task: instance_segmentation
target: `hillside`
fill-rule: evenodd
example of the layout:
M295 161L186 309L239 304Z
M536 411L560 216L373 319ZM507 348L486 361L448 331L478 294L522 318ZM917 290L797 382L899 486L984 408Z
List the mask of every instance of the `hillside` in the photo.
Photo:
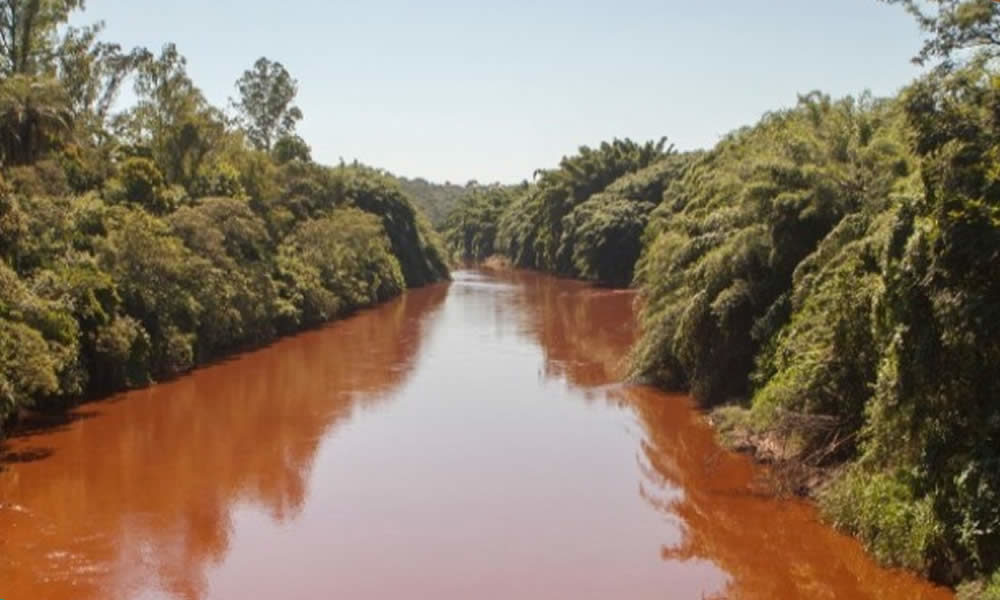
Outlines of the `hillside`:
M396 179L403 191L417 208L423 212L434 226L438 228L443 224L446 217L458 203L461 199L468 195L477 185L473 182L464 186L448 182L442 183L435 183L419 177L411 179L397 175Z

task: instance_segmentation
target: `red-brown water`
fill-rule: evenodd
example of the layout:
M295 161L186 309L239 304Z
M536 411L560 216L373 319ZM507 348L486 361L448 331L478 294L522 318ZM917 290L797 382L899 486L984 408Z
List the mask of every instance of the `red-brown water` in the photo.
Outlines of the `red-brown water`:
M524 273L459 272L454 283L420 290L379 308L155 387L85 406L66 423L42 425L11 440L5 450L8 461L0 477L0 599L173 599L569 598L942 599L953 597L906 574L879 569L854 541L821 524L810 505L756 496L751 484L756 471L744 458L721 452L687 398L620 383L620 362L633 338L632 296Z

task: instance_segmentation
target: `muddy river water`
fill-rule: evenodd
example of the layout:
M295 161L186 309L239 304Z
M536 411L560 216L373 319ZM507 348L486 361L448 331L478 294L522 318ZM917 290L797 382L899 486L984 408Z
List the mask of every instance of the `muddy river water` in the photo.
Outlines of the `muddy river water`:
M411 292L396 301L160 385L85 405L67 418L40 420L6 443L0 479L0 597L5 600L170 599L770 599L950 599L952 595L905 574L877 567L856 542L825 526L807 503L766 498L753 483L762 473L744 458L720 451L710 431L686 397L621 383L623 358L635 334L632 295L531 274L461 271L453 282Z

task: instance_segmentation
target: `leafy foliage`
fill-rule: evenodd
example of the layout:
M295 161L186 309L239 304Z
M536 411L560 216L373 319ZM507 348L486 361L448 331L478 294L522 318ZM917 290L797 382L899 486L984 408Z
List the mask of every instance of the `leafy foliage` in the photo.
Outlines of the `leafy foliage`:
M443 226L443 233L446 243L458 260L475 262L482 261L497 253L496 241L499 223L504 211L510 206L518 192L523 192L524 188L520 189L496 186L476 190L462 198L448 216Z
M287 135L280 138L276 141L272 150L272 154L274 158L279 164L283 164L293 160L298 160L306 162L311 162L311 149L303 139L295 135Z
M84 8L84 0L3 0L0 4L0 74L7 77L19 74L23 75L36 74L44 71L50 66L56 54L57 42L57 30L64 25L73 11Z
M637 143L627 139L602 143L597 149L582 146L577 155L563 158L558 169L536 171L537 180L528 193L514 203L501 219L498 240L501 251L518 266L542 270L564 275L577 275L572 259L575 237L570 231L564 237L564 219L577 207L624 175L640 170L672 154L673 150L665 148L665 138L657 142Z
M683 171L692 158L688 155L671 154L662 160L639 171L622 176L603 191L593 195L570 212L563 220L562 246L572 248L572 264L578 277L617 287L627 287L633 280L634 268L642 249L642 236L654 208L661 202L664 191Z
M709 405L748 395L748 376L764 343L784 323L790 308L789 290L797 266L810 255L845 215L855 212L873 199L884 199L908 168L891 108L869 98L836 101L816 93L800 98L797 108L768 115L755 127L736 132L696 162L667 193L646 234L648 244L637 271L648 302L641 313L646 333L635 354L640 371L668 385L688 385L699 400Z
M964 50L981 50L994 57L1000 49L1000 6L993 0L933 0L929 1L909 0L882 0L888 3L901 5L913 16L924 31L931 34L914 60L917 64L923 64L935 58L945 60L945 67L951 67L954 55Z
M942 529L929 500L914 498L912 488L896 478L884 473L870 475L854 469L835 483L824 498L824 505L831 520L840 527L853 531L873 552L877 558L888 564L921 571L927 568L927 556L932 548L940 543Z
M292 104L298 90L297 83L281 63L262 57L255 62L253 69L245 71L236 84L240 97L233 104L243 120L249 140L259 150L270 152L279 139L294 139L295 124L303 118L301 110Z
M627 286L632 282L633 268L642 248L642 235L649 217L668 185L684 171L693 155L681 155L665 147L665 139L639 144L627 139L603 143L597 148L582 147L578 155L563 158L558 169L536 172L537 182L510 188L495 187L475 188L452 209L442 227L453 254L462 260L481 261L494 254L506 256L514 265L582 278L613 286Z
M44 153L58 146L60 141L70 132L72 117L69 110L69 100L63 88L53 79L16 75L0 81L0 153L7 164L22 165L34 162Z
M918 570L948 582L986 576L1000 567L1000 410L994 400L1000 395L993 369L999 360L1000 200L997 184L1000 135L994 115L1000 113L1000 82L983 57L961 68L934 71L890 102L862 98L837 101L815 94L802 98L796 108L767 116L756 126L735 132L698 160L667 191L648 225L637 275L643 294L643 336L635 351L636 370L668 386L687 387L706 405L733 399L750 404L752 427L793 438L804 455L852 463L821 495L825 512L836 524L857 535L885 562ZM833 429L813 427L819 418Z
M432 225L438 228L442 227L447 217L463 198L481 186L475 182L471 181L464 186L448 182L444 183L434 183L422 178L411 179L404 177L397 177L397 182L405 194L411 199L413 203L428 219Z
M209 104L186 72L186 61L171 44L157 56L141 49L127 53L95 39L99 28L67 29L61 42L49 26L42 37L32 34L29 58L0 84L0 435L9 418L27 407L59 409L84 396L144 385L155 379L174 376L222 354L343 315L401 293L408 286L422 285L448 276L441 242L390 178L362 166L325 167L311 163L307 144L297 137L282 137L270 152L256 149L252 126L246 132ZM77 3L0 2L0 21L36 8L62 19ZM110 99L128 74L134 74L137 104L111 116ZM286 126L263 134L291 134ZM6 29L0 35L28 35Z

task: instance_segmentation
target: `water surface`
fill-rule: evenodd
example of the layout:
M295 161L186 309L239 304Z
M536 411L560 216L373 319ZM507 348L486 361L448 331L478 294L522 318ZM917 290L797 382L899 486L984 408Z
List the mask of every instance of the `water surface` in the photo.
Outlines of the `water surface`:
M757 470L743 458L722 452L686 397L620 384L622 358L634 337L631 295L530 274L465 271L452 284L433 286L338 323L204 369L174 381L86 406L61 423L41 423L8 442L0 483L0 596L6 600L326 598L516 598L947 599L953 596L904 574L878 568L854 541L819 523L814 510L804 502L771 500L754 493Z

